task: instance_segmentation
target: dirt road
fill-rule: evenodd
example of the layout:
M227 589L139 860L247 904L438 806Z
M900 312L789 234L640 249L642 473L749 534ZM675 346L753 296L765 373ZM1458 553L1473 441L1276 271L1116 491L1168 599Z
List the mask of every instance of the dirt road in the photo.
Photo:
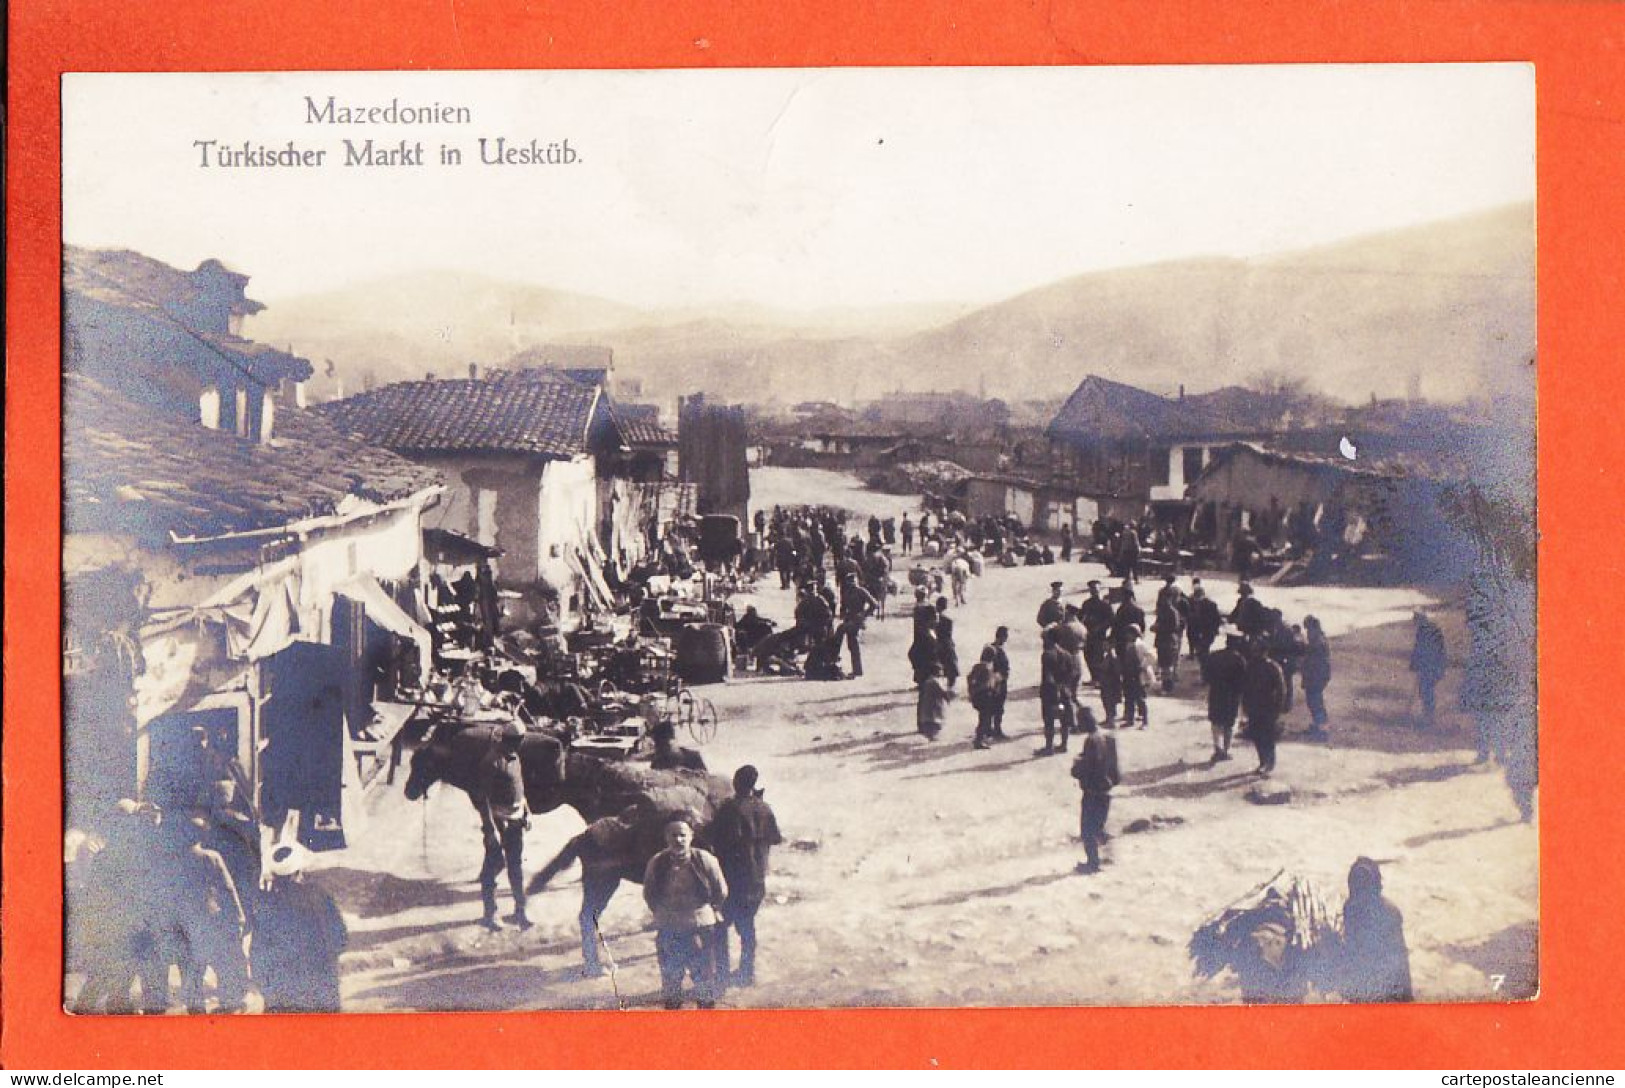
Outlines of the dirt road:
M1036 758L1037 607L1052 577L1065 578L1070 596L1101 568L1073 565L988 571L955 614L961 660L969 664L1000 622L1012 627L1011 742L983 752L970 747L975 712L959 699L942 738L932 743L914 733L904 616L871 623L866 642L867 676L838 683L751 677L704 689L722 712L722 729L703 754L721 774L752 761L789 841L776 855L760 929L759 986L728 995L739 1006L1205 1003L1238 1000L1233 980L1193 981L1184 944L1213 911L1282 867L1317 881L1335 906L1350 862L1360 854L1383 860L1388 895L1404 912L1419 1000L1483 1000L1532 990L1536 909L1536 828L1522 823L1498 772L1472 766L1470 723L1447 711L1438 731L1421 735L1410 720L1409 610L1426 598L1412 591L1329 588L1264 589L1260 595L1294 622L1314 611L1333 638L1332 743L1305 744L1302 702L1293 710L1270 791L1281 804L1254 803L1251 753L1211 766L1200 684L1189 666L1174 697L1151 696L1151 728L1119 735L1124 778L1111 811L1110 865L1096 876L1075 874L1078 795L1063 758ZM603 918L617 971L613 979L580 980L573 874L533 900L534 930L488 935L477 929L479 838L474 812L461 793L438 787L424 804L407 803L397 789L372 793L357 845L316 877L336 891L353 927L343 991L347 1009L654 1006L658 988L652 937L637 888L623 886ZM566 812L539 819L527 838L527 870L535 870L581 822ZM791 601L770 579L748 599L771 617L788 617ZM1235 586L1210 575L1207 588L1228 610ZM1453 657L1465 648L1458 620L1445 614ZM1453 706L1455 670L1441 692L1441 707Z

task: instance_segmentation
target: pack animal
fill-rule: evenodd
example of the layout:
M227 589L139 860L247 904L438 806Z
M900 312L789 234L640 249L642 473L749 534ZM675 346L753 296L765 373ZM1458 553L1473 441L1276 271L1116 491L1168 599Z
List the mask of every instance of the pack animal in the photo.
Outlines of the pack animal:
M575 810L588 825L608 817L632 815L628 834L613 836L579 835L531 881L530 893L538 892L553 874L568 865L567 854L582 865L582 898L579 917L584 965L588 976L601 973L598 919L623 880L641 884L649 860L664 847L663 829L670 820L683 816L694 826L696 843L708 848L714 811L733 793L730 782L718 776L686 769L651 770L647 765L608 761L571 750L565 738L532 729L523 740L520 755L527 805L533 813L546 813L565 805ZM495 742L496 727L476 726L437 734L413 756L405 788L408 800L422 800L431 786L442 781L463 790L479 809L478 767Z

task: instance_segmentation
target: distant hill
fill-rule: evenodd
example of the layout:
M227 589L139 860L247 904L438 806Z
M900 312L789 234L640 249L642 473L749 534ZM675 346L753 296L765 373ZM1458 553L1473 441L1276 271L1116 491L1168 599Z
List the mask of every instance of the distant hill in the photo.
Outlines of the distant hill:
M1533 207L1523 205L1269 257L1191 259L1080 275L977 309L950 306L793 313L743 303L705 311L643 311L601 299L457 274L404 276L326 295L278 301L253 321L248 335L294 349L322 367L330 358L352 391L369 370L377 381L461 372L470 360L495 365L521 348L550 343L588 343L613 347L618 374L641 380L648 394L665 398L696 389L741 401L858 400L895 390L979 390L1010 400L1063 397L1089 372L1168 394L1184 383L1192 392L1243 382L1267 370L1304 379L1313 389L1347 401L1412 393L1447 401L1530 390L1535 331Z

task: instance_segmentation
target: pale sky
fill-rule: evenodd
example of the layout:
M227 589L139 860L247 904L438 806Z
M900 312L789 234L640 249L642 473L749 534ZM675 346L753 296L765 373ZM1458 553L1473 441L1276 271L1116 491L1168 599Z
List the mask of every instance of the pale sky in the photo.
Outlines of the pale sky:
M986 303L1081 272L1189 256L1266 254L1534 198L1534 69L1526 64L1455 65L964 69L863 69L618 72L69 75L64 81L64 233L74 245L132 248L186 269L211 256L252 277L250 294L266 301L422 269L454 269L653 307L744 301L796 308L926 302ZM306 123L305 96L344 104L466 105L472 124L348 126ZM321 168L201 168L197 140L328 149ZM477 137L569 142L581 161L571 166L480 165ZM343 139L425 143L425 167L343 167ZM440 144L462 148L463 166L438 165Z

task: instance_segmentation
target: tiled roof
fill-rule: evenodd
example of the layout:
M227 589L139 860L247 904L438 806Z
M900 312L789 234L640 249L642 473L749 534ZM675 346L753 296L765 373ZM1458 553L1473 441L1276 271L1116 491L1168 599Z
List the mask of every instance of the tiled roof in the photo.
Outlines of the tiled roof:
M1093 375L1083 380L1052 421L1047 431L1052 437L1087 441L1160 440L1238 436L1274 429L1279 419L1264 396L1235 386L1176 400Z
M657 406L621 403L613 404L612 409L624 441L631 447L674 446L678 444L678 435L660 425Z
M67 246L64 250L63 279L64 290L100 300L137 308L165 308L190 306L205 301L204 286L211 281L232 285L238 296L249 277L232 272L216 260L206 260L194 272L186 272L131 250L106 250ZM239 296L234 301L231 311L245 315L260 312L265 306L254 300Z
M262 385L272 385L282 379L305 380L314 372L308 360L225 331L227 315L252 315L265 307L241 294L248 277L227 270L216 261L206 261L193 272L186 272L132 251L87 249L65 246L63 270L64 317L71 334L70 341L93 351L101 344L151 345L166 337L171 343L163 349L165 367L181 361L206 370L223 366ZM132 360L92 359L86 363L117 362L104 377L113 378L112 370L139 370L145 355L137 351ZM207 323L219 315L215 328Z
M376 445L402 452L502 452L561 458L585 452L601 392L560 374L542 375L532 371L521 378L498 375L485 379L460 379L398 383L318 406L317 410L335 425Z
M351 495L379 502L403 498L441 481L435 470L347 437L312 412L291 408L278 408L273 441L264 445L201 426L126 399L82 376L69 374L64 381L64 490L68 531L125 533L149 540L167 540L170 534L201 536L274 527L304 518L332 513L342 499Z
M1258 449L1243 443L1234 443L1216 452L1208 464L1190 483L1194 483L1216 473L1235 458L1252 458L1271 465L1296 468L1318 475L1328 474L1364 478L1374 481L1403 479L1407 473L1391 465L1357 466L1349 461L1310 455Z

